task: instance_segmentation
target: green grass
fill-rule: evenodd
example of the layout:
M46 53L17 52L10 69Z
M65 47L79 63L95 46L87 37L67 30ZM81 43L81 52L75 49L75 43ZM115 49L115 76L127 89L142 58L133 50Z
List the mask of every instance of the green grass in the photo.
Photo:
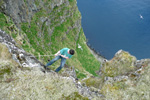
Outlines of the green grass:
M81 62L83 67L89 72L95 76L96 76L98 75L94 72L98 70L99 70L100 65L100 61L99 63L96 58L93 56L89 50L88 46L85 44L86 40L85 36L84 35L82 30L81 29L79 40L78 38L77 45L80 44L83 50L83 51L79 49L76 50L78 54L78 58L80 62Z
M63 96L59 99L61 100L89 100L88 97L84 97L79 94L78 92L75 92L70 95L66 97L67 96L61 95Z
M86 75L78 70L75 70L77 77L77 78L82 79L86 77Z
M86 84L86 86L91 87L99 88L102 83L102 79L101 79L97 77L91 77L89 78L84 80L81 82Z
M3 30L9 34L12 35L13 38L16 38L18 33L16 28L15 25L14 25L12 20L10 20L12 19L8 20L8 17L2 13L0 13L0 29Z
M3 69L0 69L0 78L2 78L4 74L8 74L8 76L11 72L11 69L9 67L8 69L6 65L5 67L7 68ZM1 66L1 65L0 64L0 66Z
M69 2L73 2L75 0L69 0Z

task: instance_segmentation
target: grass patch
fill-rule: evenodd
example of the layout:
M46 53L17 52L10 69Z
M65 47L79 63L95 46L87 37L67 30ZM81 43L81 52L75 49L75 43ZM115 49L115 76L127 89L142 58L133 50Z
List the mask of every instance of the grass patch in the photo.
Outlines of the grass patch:
M80 49L76 47L77 49L76 50L78 54L78 58L82 65L86 70L87 71L94 75L95 76L96 76L98 75L94 72L98 70L99 70L100 65L100 61L99 63L96 58L92 55L88 47L85 42L86 42L86 39L84 35L82 29L80 35L80 36L77 42L77 46L79 43L79 46L80 44L83 50Z
M86 78L86 75L81 72L77 70L75 70L77 78L81 79Z
M78 92L75 92L70 95L66 97L67 96L62 95L62 98L59 100L63 99L61 100L89 100L88 97L84 97L79 94Z
M92 87L90 86L97 88L99 88L101 83L102 83L102 80L101 79L96 77L94 78L95 77L91 77L89 78L84 80L82 83L85 82L86 84L86 86Z

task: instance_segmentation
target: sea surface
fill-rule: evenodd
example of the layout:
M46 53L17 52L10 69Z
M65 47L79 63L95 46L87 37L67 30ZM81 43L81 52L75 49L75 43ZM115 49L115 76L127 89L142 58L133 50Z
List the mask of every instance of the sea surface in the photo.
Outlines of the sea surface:
M115 54L118 50L122 49L137 57L137 59L141 59L150 58L150 0L77 0L77 4L82 16L82 26L85 34L88 40L88 43L94 48L102 55L108 59L109 59L113 58Z

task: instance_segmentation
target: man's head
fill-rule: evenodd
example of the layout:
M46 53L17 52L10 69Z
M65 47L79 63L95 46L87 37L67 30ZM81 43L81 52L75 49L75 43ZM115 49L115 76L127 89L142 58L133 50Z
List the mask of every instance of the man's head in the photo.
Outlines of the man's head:
M69 52L71 55L74 55L75 51L72 49L70 49Z

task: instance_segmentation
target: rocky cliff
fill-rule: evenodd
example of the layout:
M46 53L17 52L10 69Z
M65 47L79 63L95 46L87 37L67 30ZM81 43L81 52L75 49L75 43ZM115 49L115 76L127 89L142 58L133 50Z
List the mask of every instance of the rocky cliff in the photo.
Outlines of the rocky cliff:
M129 53L122 50L119 50L112 59L108 61L108 60L103 61L102 66L99 71L100 78L95 77L91 77L87 79L82 81L82 83L86 84L87 86L96 88L100 89L100 93L101 93L105 96L106 100L149 100L150 98L149 84L150 78L150 59L146 59L138 60L133 56L129 54Z
M75 50L76 52L73 58L67 61L67 66L75 67L78 79L79 78L83 78L92 74L96 77L96 75L95 71L99 69L100 64L96 59L90 52L89 48L86 44L86 39L83 32L81 25L81 16L76 4L76 0L17 0L13 1L9 0L1 0L0 3L0 28L12 37L16 42L18 47L22 48L23 49L27 52L33 55L44 64L46 64L48 59L53 59L53 55L59 50L65 47L71 48ZM51 66L51 69L55 69L60 64L56 62L54 66ZM79 44L83 48L77 48ZM40 56L42 55L51 55L49 56ZM87 61L89 60L93 62L91 62Z
M81 26L81 16L76 4L76 0L8 0L1 0L0 3L0 86L0 99L5 100L20 100L24 99L47 100L149 100L150 98L149 86L150 82L150 59L146 59L138 60L127 52L121 50L116 53L113 59L109 60L104 59L97 59L92 55L97 53L91 52L86 43L86 38L84 35L83 30ZM43 66L47 61L48 59L52 59L54 53L63 48L64 47L68 47L73 49L77 52L72 59L68 60L65 66L59 74L52 71L60 65L58 61L50 67L51 71L44 71ZM95 56L98 58L100 56ZM48 56L41 56L46 55Z

